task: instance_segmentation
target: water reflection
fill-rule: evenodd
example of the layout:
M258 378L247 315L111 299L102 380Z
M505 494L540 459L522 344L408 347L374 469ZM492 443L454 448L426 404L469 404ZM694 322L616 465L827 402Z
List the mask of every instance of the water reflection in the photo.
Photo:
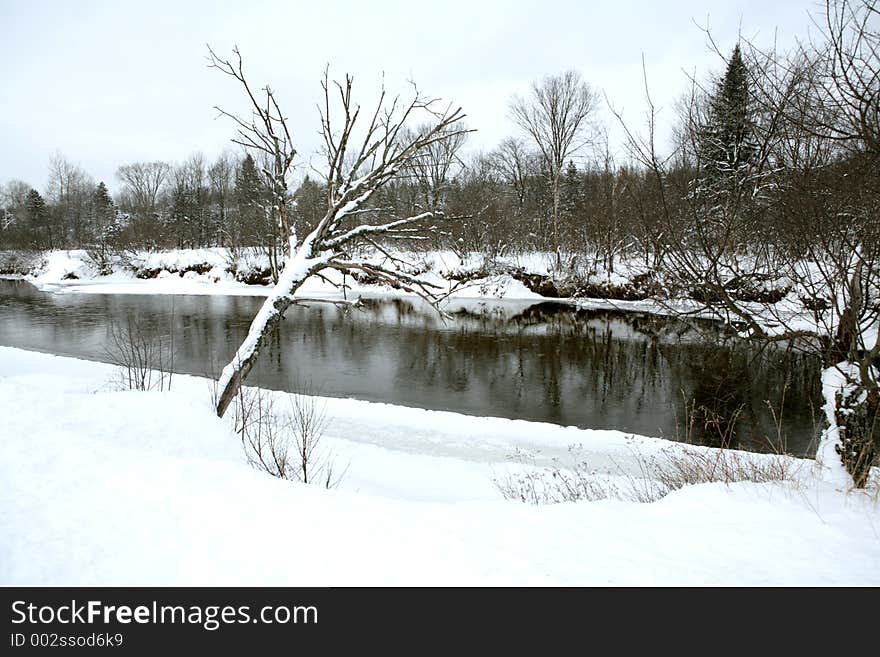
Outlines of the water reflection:
M293 389L306 380L325 394L476 414L518 418L594 428L609 428L715 444L728 439L732 445L761 450L783 439L789 452L811 454L819 405L818 363L801 355L778 350L760 352L743 341L727 339L708 324L699 331L674 320L646 315L577 310L559 303L465 303L449 309L451 319L444 319L421 304L403 300L367 300L362 309L345 309L323 304L291 308L249 381L274 389ZM0 280L0 344L102 360L111 319L135 318L144 326L175 338L175 370L196 374L216 374L241 341L262 299L251 297L141 295L50 295L22 282Z

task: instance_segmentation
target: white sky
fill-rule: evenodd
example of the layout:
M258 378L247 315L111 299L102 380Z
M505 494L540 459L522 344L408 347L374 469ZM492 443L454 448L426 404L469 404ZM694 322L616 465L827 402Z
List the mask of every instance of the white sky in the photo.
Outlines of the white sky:
M338 78L351 71L362 103L373 101L383 72L389 87L401 89L410 78L425 92L463 106L469 126L479 130L469 138L471 149L489 149L516 130L506 117L510 95L526 92L533 79L573 68L611 100L629 122L639 125L644 115L642 72L643 54L653 99L670 119L673 103L687 86L686 71L702 76L721 67L698 24L709 25L720 48L731 49L739 32L766 45L776 38L782 47L809 33L809 12L821 11L816 0L779 0L535 1L333 2L328 0L219 2L174 1L0 0L0 56L4 65L0 90L0 183L16 177L44 190L50 156L57 150L116 191L115 170L122 163L145 160L181 161L196 150L211 158L230 145L234 127L212 109L215 104L234 111L247 109L233 80L205 66L206 42L222 54L238 43L253 83L272 84L290 121L299 152L307 159L317 146L319 79L327 63Z

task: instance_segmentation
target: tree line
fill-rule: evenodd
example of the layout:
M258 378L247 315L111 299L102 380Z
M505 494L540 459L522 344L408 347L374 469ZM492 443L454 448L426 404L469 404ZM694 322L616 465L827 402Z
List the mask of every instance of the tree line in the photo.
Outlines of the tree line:
M445 248L494 256L527 251L555 252L558 267L576 260L611 272L623 256L655 267L686 244L700 252L711 240L722 239L738 250L794 250L805 256L810 244L827 238L845 212L850 230L873 229L871 209L877 201L876 121L876 81L863 72L865 89L832 89L837 72L847 84L858 85L854 68L875 66L877 59L834 64L831 43L803 46L793 53L769 53L743 41L725 55L725 73L704 86L695 80L689 94L680 101L674 127L675 144L663 154L631 125L623 126L629 138L624 154L614 152L605 129L595 121L596 92L573 70L536 81L526 95L511 98L509 115L520 130L490 151L464 155L467 133L433 144L400 171L372 202L400 215L428 209L467 219L454 222L412 248ZM119 193L112 199L105 185L59 154L52 158L44 193L17 179L0 186L0 249L105 248L169 249L213 246L265 248L274 253L281 234L273 210L278 204L270 164L257 154L226 152L212 161L197 153L177 165L166 162L134 162L118 168ZM288 215L300 234L327 210L327 182L307 176L282 194ZM858 93L864 96L865 111L856 109ZM867 14L875 13L873 3L864 3ZM719 214L719 199L730 201ZM647 134L656 132L652 117Z

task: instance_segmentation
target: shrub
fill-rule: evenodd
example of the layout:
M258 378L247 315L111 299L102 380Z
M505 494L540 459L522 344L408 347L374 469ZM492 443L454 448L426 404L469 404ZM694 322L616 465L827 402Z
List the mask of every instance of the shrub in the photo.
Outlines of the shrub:
M117 382L119 388L145 391L154 390L162 391L171 389L174 359L173 339L171 335L164 336L148 328L136 318L129 317L125 322L111 322L108 332L108 344L106 354L110 362L119 368Z
M637 475L618 467L616 475L600 474L581 457L581 446L570 446L569 451L574 461L572 466L564 468L556 458L550 467L537 468L535 457L519 450L510 459L519 466L519 471L493 480L504 498L538 505L575 501L594 501L608 498L643 503L654 502L677 490L689 485L718 482L727 484L744 481L759 483L774 482L795 482L800 463L796 458L780 455L760 455L721 449L700 449L684 446L668 447L657 456L647 457L638 452L634 452Z
M327 488L335 488L340 482L346 471L340 472L336 469L332 454L323 447L322 440L329 421L323 407L315 396L301 392L286 394L287 405L283 408L277 408L274 393L262 389L241 387L233 407L234 430L239 434L248 462L255 468L278 478L306 483L316 483Z

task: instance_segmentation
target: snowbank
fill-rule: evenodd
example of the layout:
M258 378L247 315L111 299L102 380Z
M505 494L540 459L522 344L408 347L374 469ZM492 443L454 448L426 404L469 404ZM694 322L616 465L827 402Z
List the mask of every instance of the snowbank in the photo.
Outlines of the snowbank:
M268 260L263 254L247 251L233 257L223 248L187 249L164 252L139 252L132 255L124 262L117 257L112 264L113 273L102 276L85 250L48 251L37 261L28 279L41 290L56 293L150 294L209 294L266 296L272 291L272 285L250 284L241 281L257 278L260 271L268 268ZM433 252L412 257L418 262L420 276L456 298L484 298L537 299L541 297L507 274L489 275L463 282L450 278L450 274L473 270L481 266L481 260L475 257L464 262L452 252ZM333 271L325 271L325 281L312 276L298 291L298 295L334 299L343 297L341 286L347 287L345 294L350 297L364 294L398 296L406 294L387 285L373 285ZM386 265L381 256L375 256L376 263Z
M151 393L109 390L113 368L106 365L0 347L0 584L206 585L552 585L777 584L800 585L880 584L880 540L877 502L862 493L843 494L813 479L796 489L767 484L689 486L650 505L610 500L535 507L502 500L492 480L515 448L541 449L539 459L551 460L579 442L598 467L620 461L635 448L651 453L671 444L661 440L493 418L480 418L349 400L327 400L328 445L349 469L340 487L333 491L274 479L246 466L236 435L211 412L207 380L175 375L171 392Z

